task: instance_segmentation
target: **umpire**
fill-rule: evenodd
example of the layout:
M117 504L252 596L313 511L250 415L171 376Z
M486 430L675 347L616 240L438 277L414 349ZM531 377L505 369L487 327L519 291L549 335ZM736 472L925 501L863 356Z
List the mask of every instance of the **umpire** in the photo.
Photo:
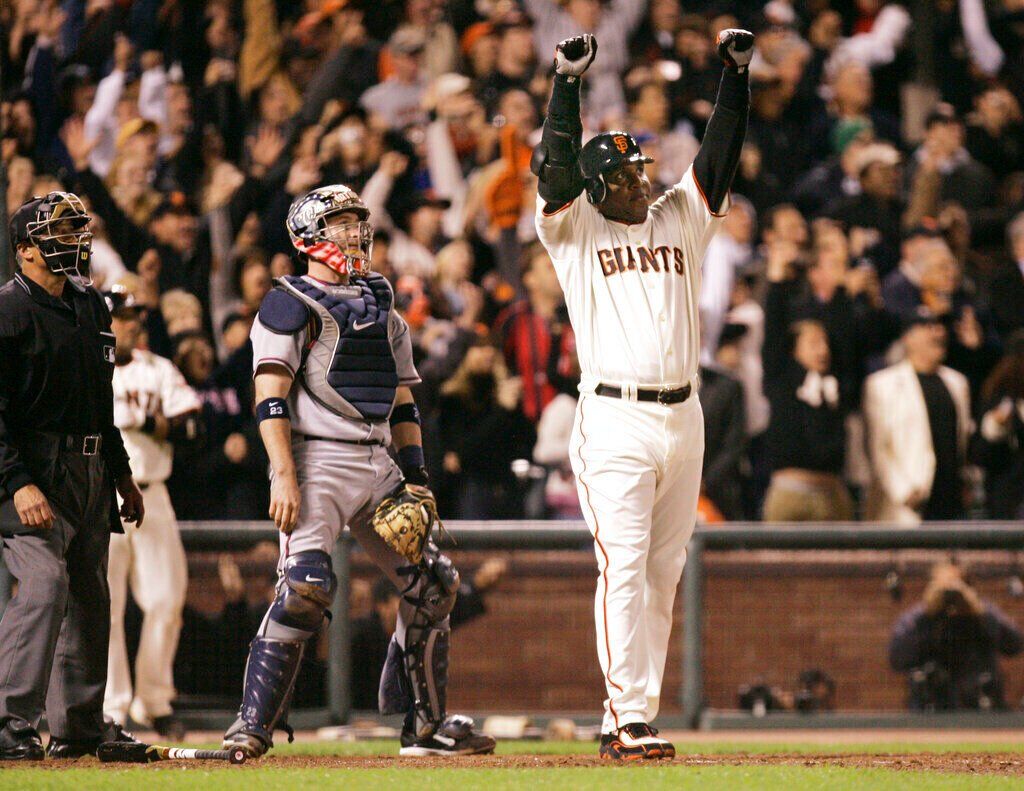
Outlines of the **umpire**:
M131 475L128 457L113 421L112 380L115 344L107 305L88 279L91 244L90 218L78 196L70 193L52 192L22 204L11 220L10 232L20 271L0 291L0 532L3 538L3 559L19 585L0 622L0 759L41 760L44 753L37 729L45 707L51 737L46 753L53 758L75 758L95 751L100 742L132 738L102 717L110 622L106 567L110 531L121 531L114 489L123 497L122 517L140 525L143 515L143 499Z

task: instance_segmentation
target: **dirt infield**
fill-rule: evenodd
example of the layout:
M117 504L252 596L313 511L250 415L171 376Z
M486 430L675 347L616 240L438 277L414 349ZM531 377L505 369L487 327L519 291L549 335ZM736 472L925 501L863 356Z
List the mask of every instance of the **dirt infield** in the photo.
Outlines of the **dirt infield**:
M831 766L896 770L999 774L1024 777L1024 755L1010 754L967 754L961 753L889 755L860 754L826 755L784 754L740 754L725 755L690 755L677 757L672 763L676 765L697 767L721 765L771 765L786 764L808 766ZM531 768L606 767L613 769L620 767L593 756L567 755L501 755L468 757L454 759L405 759L390 757L372 757L294 756L270 757L259 764L248 764L252 769L262 765L327 768L450 768L455 767L524 769ZM662 762L645 762L646 765L656 765Z
M768 754L735 753L727 754L679 756L670 764L683 767L792 765L810 767L837 767L899 771L1002 775L1024 777L1024 753L938 753L878 754L861 753L839 754L808 754L790 753ZM234 771L258 771L265 768L298 769L406 769L411 770L473 768L509 769L603 767L613 771L642 771L645 766L666 765L659 761L619 764L599 760L596 755L499 755L438 759L417 759L388 756L271 756L236 767ZM34 767L54 771L75 767L102 768L121 771L130 764L100 763L92 758L66 763L47 761L37 764L9 763L9 767ZM207 761L159 762L152 767L206 769L220 764ZM5 765L0 763L0 776Z

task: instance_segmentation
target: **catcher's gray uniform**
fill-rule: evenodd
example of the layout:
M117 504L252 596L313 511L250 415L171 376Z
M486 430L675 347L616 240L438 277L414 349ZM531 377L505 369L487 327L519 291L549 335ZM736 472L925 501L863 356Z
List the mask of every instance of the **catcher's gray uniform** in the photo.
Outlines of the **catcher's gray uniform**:
M316 549L329 554L344 527L356 518L365 523L374 506L402 482L402 474L386 450L392 439L388 421L370 422L360 414L332 412L323 393L325 379L313 380L314 373L307 377L306 360L333 353L335 332L321 332L319 337L310 338L311 321L291 334L267 326L282 327L282 317L270 315L264 308L252 327L254 374L265 364L284 365L296 379L288 398L292 427L292 448L301 495L301 507L297 525L290 535L281 535L281 566L291 554ZM407 324L395 311L388 311L387 337L400 386L412 386L420 381L413 363L411 340ZM342 286L325 284L308 277L300 279L333 299L358 298L363 294L359 285ZM370 322L351 322L364 330ZM278 287L291 287L286 282Z
M393 310L393 291L382 275L353 276L348 285L327 284L310 277L282 277L264 300L252 331L255 373L268 365L284 366L295 378L287 399L292 431L292 450L301 497L298 521L290 535L282 535L277 594L251 646L239 718L226 734L225 744L259 754L270 746L274 726L283 722L306 641L317 632L337 587L329 552L346 524L370 557L402 592L398 622L381 681L381 713L407 713L402 736L403 755L432 755L493 749L493 740L474 735L469 719L445 716L449 618L460 578L449 562L429 541L419 564L412 564L389 548L369 523L376 506L403 483L403 475L386 451L391 442L389 422L399 387L418 383L407 324Z

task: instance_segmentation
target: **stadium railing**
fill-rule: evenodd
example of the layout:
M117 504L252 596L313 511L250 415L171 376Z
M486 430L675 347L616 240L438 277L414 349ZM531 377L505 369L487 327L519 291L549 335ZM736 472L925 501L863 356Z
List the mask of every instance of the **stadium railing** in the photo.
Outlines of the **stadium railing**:
M758 717L735 711L713 711L706 706L703 694L706 553L757 550L991 550L1024 551L1024 523L976 522L932 523L916 528L852 522L820 524L791 524L733 523L726 525L698 526L689 545L682 586L683 606L682 656L681 715L667 716L660 721L667 727L699 728L846 727L970 727L1024 727L1024 714L1013 712L971 712L919 714L900 712L819 714L811 717L790 712ZM349 697L349 588L352 554L355 544L347 534L337 544L332 557L339 582L328 631L326 708L292 712L293 727L308 728L348 722L351 712ZM583 521L449 521L445 525L460 550L592 550L592 538ZM277 541L277 532L270 522L244 522L196 521L181 523L181 535L187 551L241 551L263 541ZM193 727L222 727L230 721L234 712L215 710L187 711L186 720ZM10 586L6 571L0 563L0 611L5 607Z

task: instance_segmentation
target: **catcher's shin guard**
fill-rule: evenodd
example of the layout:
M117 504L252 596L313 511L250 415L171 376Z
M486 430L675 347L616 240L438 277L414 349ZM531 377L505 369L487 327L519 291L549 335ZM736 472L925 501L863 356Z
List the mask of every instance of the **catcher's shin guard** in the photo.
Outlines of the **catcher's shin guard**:
M380 703L382 713L409 712L406 727L420 737L430 736L445 721L450 626L447 618L454 606L460 577L448 558L440 554L436 546L429 542L421 562L412 572L412 580L403 594L399 612L400 624L391 645L381 680Z
M286 642L257 636L252 642L246 669L242 702L237 719L224 736L224 747L241 746L253 757L261 755L273 746L272 737L274 729L284 719L294 687L306 642Z

